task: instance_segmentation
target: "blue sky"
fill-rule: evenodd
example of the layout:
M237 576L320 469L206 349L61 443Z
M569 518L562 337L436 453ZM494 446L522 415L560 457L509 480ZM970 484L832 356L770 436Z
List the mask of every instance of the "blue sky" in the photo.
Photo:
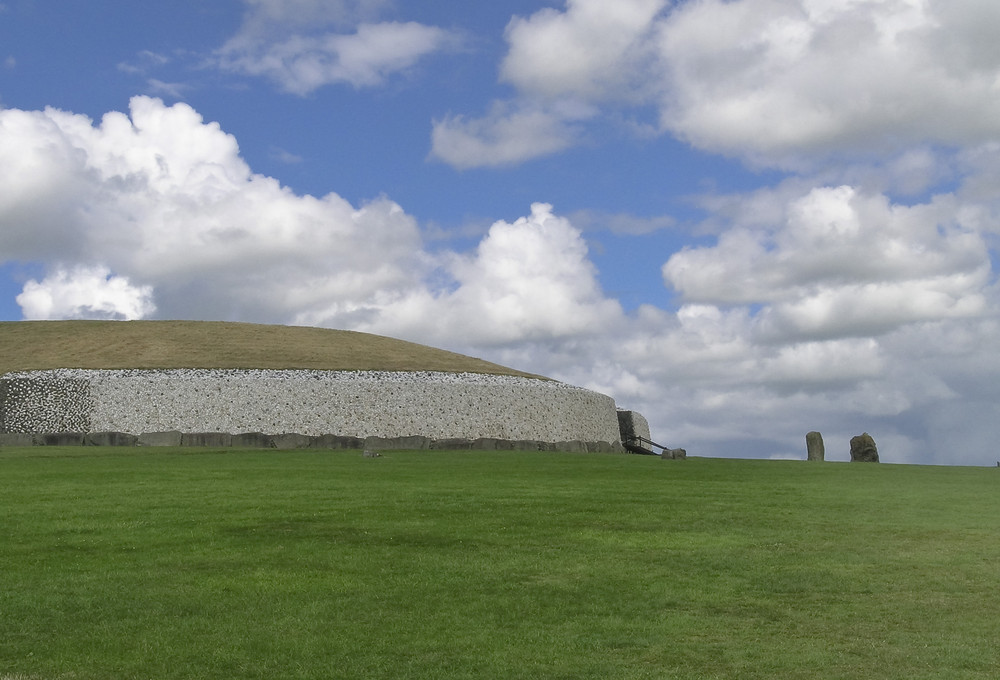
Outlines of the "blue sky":
M822 431L830 460L847 460L849 437L868 430L888 462L993 465L1000 424L996 253L1000 188L1000 6L980 0L582 0L407 3L389 0L262 0L154 3L0 1L0 318L191 318L316 325L385 334L452 349L596 389L647 415L656 440L708 456L805 457L804 433Z

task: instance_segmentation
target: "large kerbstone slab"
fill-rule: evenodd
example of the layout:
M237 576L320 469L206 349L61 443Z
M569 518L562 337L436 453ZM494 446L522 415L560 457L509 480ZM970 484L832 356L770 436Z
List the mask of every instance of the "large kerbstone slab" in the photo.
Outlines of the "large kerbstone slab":
M137 446L164 447L176 447L181 445L182 433L176 429L171 431L149 432L138 434Z
M84 440L84 444L90 446L106 446L127 447L136 446L138 442L138 436L133 434L118 432L96 432L86 434Z

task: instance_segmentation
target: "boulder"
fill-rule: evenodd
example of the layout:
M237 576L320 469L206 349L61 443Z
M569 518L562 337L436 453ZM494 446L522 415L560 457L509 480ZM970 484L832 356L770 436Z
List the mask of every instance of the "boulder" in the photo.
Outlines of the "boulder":
M282 450L302 449L309 448L312 444L315 438L311 436L298 433L283 433L272 435L271 439L275 448Z
M275 445L270 436L261 432L248 432L246 433L240 433L232 435L231 443L234 448L256 449L267 448L274 448Z
M13 447L27 447L35 445L34 435L29 433L0 433L0 447L6 446Z
M686 459L686 450L682 448L671 449L665 448L662 452L661 458L667 460L682 460Z
M174 430L172 431L155 432L143 433L138 436L138 446L180 446L182 435L180 431Z
M193 432L189 433L182 433L181 438L180 445L187 447L220 447L227 448L232 446L232 434L223 432Z
M808 461L825 461L825 449L821 433L813 431L806 434L807 458Z
M132 434L121 432L96 432L85 435L84 444L90 446L136 446L138 442L138 436Z
M80 446L84 444L84 434L75 432L56 432L54 433L43 433L35 436L35 444L45 446Z
M358 437L337 435L333 434L323 434L313 438L309 446L312 449L334 450L347 449L362 449L364 446L364 440Z
M470 450L473 446L473 440L466 438L445 438L433 440L430 445L430 449L447 450Z
M364 441L364 448L366 449L379 451L384 450L423 450L428 449L430 445L430 440L426 437L420 436L383 437L373 436L369 436Z
M879 458L877 448L873 439L866 431L861 435L853 437L850 441L851 462L872 462L879 463Z
M587 442L580 440L570 440L556 443L556 450L561 452L570 453L588 453L588 447Z
M623 450L622 446L620 442L609 442L597 441L595 442L587 442L587 449L589 453L621 453Z

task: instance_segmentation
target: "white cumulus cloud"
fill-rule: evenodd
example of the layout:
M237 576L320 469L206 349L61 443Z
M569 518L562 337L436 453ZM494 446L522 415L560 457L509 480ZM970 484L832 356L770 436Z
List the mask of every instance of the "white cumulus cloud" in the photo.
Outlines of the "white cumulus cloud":
M553 153L572 146L578 133L572 122L587 116L587 111L577 111L572 114L542 107L517 108L498 102L487 116L480 118L467 118L463 116L448 116L433 124L431 156L460 169L510 165Z
M564 13L548 7L526 18L516 16L507 27L506 34L509 50L501 66L501 79L514 85L524 92L543 97L575 97L587 100L602 100L614 95L625 96L643 88L641 79L646 76L653 54L650 41L654 18L667 4L666 0L620 0L613 2L598 0L567 0Z
M1000 132L1000 52L990 28L1000 22L1000 5L974 0L855 0L705 0L670 4L657 0L566 0L564 9L546 8L526 17L515 17L507 27L508 52L501 64L500 79L518 90L509 106L568 104L586 102L602 114L630 115L642 122L651 104L658 121L635 126L673 135L703 149L735 156L763 165L793 168L807 167L816 156L870 157L874 153L902 153L919 144L966 147L994 140ZM489 129L469 129L467 134L487 138ZM560 152L566 145L553 145L542 153Z
M223 69L270 79L286 91L304 95L326 85L344 83L359 87L379 86L391 75L408 70L424 57L439 51L455 48L461 42L457 35L445 29L413 22L372 21L384 2L318 2L314 0L248 0L248 11L241 30L217 51L218 65Z
M763 305L757 330L766 335L825 337L878 334L912 322L981 315L988 307L984 292L992 276L988 245L976 225L967 222L952 197L940 197L927 204L908 206L892 204L884 195L868 195L848 186L817 188L779 208L783 219L760 226L735 227L721 234L716 245L685 249L671 256L662 269L666 282L688 300L701 303Z
M249 315L277 320L340 296L359 304L390 288L408 288L421 277L420 238L415 222L392 202L382 198L357 208L333 193L323 197L298 196L271 178L252 173L240 156L236 140L183 103L168 107L155 98L133 98L129 115L109 112L97 126L84 116L50 109L42 112L0 110L0 184L14 189L0 197L0 260L43 261L56 274L65 262L107 268L139 286L153 285L159 310L163 315L226 319Z
M155 312L151 286L133 286L125 277L115 276L105 267L87 267L82 266L67 270L59 270L40 281L30 280L25 285L23 291L15 300L21 306L26 319L107 319L126 320L141 319Z
M459 332L463 342L486 346L542 339L547 340L588 335L624 319L620 304L604 296L597 281L596 269L588 258L586 245L579 231L566 219L553 214L550 204L533 204L530 215L510 223L501 221L494 224L473 253L453 256L446 266L454 282L453 289L437 296L426 319L432 319L449 333ZM382 324L392 324L393 314L387 314Z
M661 111L663 126L702 148L744 155L768 162L778 162L810 152L895 150L918 141L963 146L1000 133L1000 99L996 98L1000 52L981 26L996 25L1000 12L992 3L933 0L854 0L847 2L749 0L682 3L662 21L659 42L665 82Z

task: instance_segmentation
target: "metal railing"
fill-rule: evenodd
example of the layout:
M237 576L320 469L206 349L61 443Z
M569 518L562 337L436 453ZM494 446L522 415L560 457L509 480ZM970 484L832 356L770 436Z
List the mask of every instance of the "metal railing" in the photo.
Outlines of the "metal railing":
M623 441L624 448L630 452L642 455L662 455L663 450L668 450L669 447L662 445L640 436L633 435L625 438ZM652 447L660 448L661 452L657 454Z

